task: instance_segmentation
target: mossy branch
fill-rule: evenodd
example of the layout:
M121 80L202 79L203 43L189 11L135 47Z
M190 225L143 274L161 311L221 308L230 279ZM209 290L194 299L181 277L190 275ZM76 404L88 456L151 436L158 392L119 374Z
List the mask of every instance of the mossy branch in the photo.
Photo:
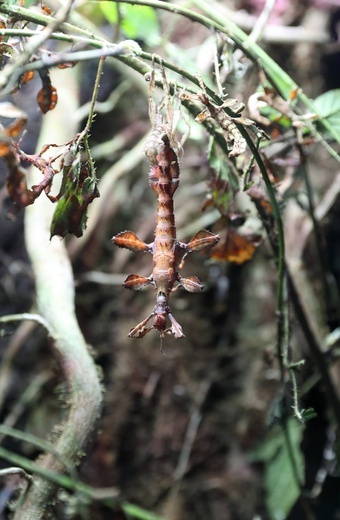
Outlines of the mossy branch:
M73 465L77 463L82 455L87 444L93 434L100 411L101 397L101 389L98 372L81 332L75 315L74 298L74 284L71 266L64 243L58 238L50 239L50 224L54 208L48 199L43 198L27 209L25 221L25 233L27 249L32 263L36 281L37 302L39 311L46 321L55 340L54 347L69 390L69 411L64 423L60 426L61 434L53 448L60 454L58 459L51 453L45 454L39 461L39 466L42 470L61 475L65 471L64 460ZM74 79L74 70L69 69L67 82L65 79L65 71L56 71L53 80L59 91L59 102L56 109L44 118L39 142L37 148L41 148L42 143L51 142L68 142L77 132L70 116L76 110L77 88ZM35 476L27 493L17 505L14 515L14 520L38 520L43 518L49 505L57 490L56 485L41 476ZM32 184L35 177L32 172Z

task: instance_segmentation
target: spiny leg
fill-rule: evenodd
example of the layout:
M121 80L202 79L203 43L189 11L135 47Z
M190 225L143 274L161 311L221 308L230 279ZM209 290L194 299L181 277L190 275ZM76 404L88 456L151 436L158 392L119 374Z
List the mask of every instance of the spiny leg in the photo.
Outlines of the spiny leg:
M201 230L195 234L188 244L183 243L178 241L178 244L184 252L184 254L179 264L179 268L183 268L187 255L191 252L195 251L199 251L213 247L216 245L220 238L219 235L215 235L209 231L205 230Z
M125 231L119 233L110 240L119 247L128 249L134 252L152 252L152 244L147 244L137 237L137 235L131 231Z
M204 288L199 279L195 276L188 276L190 277L182 278L184 277L179 277L179 281L181 286L187 291L193 293L199 292L203 290Z
M154 317L154 313L151 313L148 317L141 322L135 327L131 329L128 335L128 337L132 338L137 339L143 338L146 334L154 328L153 326L149 327L146 327L146 325L150 320L150 319Z
M148 277L146 277L139 275L131 274L127 276L127 277L123 283L123 287L129 289L133 290L137 290L141 289L147 285L154 283L152 276Z
M166 330L165 332L172 333L176 339L178 339L186 336L183 333L181 325L178 323L170 312L168 312L168 315L170 320L172 324L171 328Z

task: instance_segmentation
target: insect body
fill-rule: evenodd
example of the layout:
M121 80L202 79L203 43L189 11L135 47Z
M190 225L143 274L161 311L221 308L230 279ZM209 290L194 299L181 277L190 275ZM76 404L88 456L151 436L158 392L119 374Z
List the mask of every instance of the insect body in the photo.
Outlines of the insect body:
M199 231L188 244L177 241L173 201L173 196L178 187L180 170L177 156L170 143L169 132L167 126L162 124L160 113L158 115L156 123L145 145L144 150L150 163L149 185L157 195L157 219L154 242L147 244L141 240L132 231L124 231L111 239L115 245L135 251L150 252L153 257L153 271L149 278L133 274L128 276L122 285L129 289L139 289L149 284L153 284L156 288L156 303L151 314L129 332L129 337L136 338L142 338L152 329L159 331L162 339L166 333L173 334L176 339L184 336L181 325L176 321L171 312L168 302L170 294L180 286L184 287L188 292L200 292L204 287L196 276L185 278L181 277L178 270L186 255L192 251L198 251L215 245L220 237L205 230ZM167 318L171 319L171 327L167 327ZM152 317L153 321L152 326L147 326Z
M191 95L184 92L181 94L181 98L189 100L197 99L206 107L202 112L197 115L195 119L198 123L202 123L208 119L212 119L215 120L225 133L226 140L233 143L231 151L229 153L229 157L235 157L245 152L246 148L246 141L237 127L234 121L245 126L251 126L255 124L252 120L241 116L237 116L245 107L243 103L239 103L236 99L228 99L221 105L217 105L210 100L205 90L201 90L195 95ZM230 108L236 115L236 117L229 116L224 110L224 108Z

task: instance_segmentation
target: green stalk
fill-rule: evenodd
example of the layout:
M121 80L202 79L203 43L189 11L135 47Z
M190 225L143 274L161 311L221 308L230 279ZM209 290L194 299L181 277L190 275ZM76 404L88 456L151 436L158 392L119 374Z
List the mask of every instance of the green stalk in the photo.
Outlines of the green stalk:
M94 110L98 95L100 84L100 80L103 69L105 58L101 58L99 61L94 87L93 89L89 112L87 120L85 127L78 137L77 148L80 146L81 141L83 140L90 167L90 174L95 181L95 165L92 156L89 144L89 139L91 127L95 116Z

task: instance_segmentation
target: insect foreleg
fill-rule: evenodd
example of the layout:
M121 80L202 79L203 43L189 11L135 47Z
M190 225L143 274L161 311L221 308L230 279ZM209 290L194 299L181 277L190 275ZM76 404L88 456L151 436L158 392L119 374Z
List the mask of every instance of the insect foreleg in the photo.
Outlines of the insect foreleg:
M208 108L206 108L195 117L195 121L200 124L201 124L208 119L212 117Z
M188 252L193 251L198 251L215 246L220 239L219 235L215 235L209 231L205 230L201 230L195 234L195 235L187 245Z
M179 264L179 268L183 268L187 255L191 252L195 251L199 251L213 247L216 245L220 238L219 235L215 235L209 231L205 230L200 230L191 240L188 244L182 243L183 242L178 242L179 247L185 252Z
M125 248L135 252L135 251L150 252L152 251L152 245L147 244L137 237L133 232L129 231L125 231L118 234L111 239L114 244L122 248Z
M171 313L169 311L168 315L170 320L172 324L171 328L166 330L165 332L168 332L173 334L175 338L180 339L178 338L185 337L184 333L183 333L181 325L177 322Z
M128 337L137 339L142 338L150 331L154 328L153 326L149 327L145 327L149 320L154 317L154 313L151 313L146 319L141 322L135 327L131 329L128 335Z
M132 274L127 277L123 283L123 287L128 289L137 290L138 290L144 287L149 284L154 283L152 276L148 277L141 276L139 275Z
M204 288L199 279L195 276L191 276L186 278L180 277L179 276L179 281L183 288L189 292L193 293L202 291Z

